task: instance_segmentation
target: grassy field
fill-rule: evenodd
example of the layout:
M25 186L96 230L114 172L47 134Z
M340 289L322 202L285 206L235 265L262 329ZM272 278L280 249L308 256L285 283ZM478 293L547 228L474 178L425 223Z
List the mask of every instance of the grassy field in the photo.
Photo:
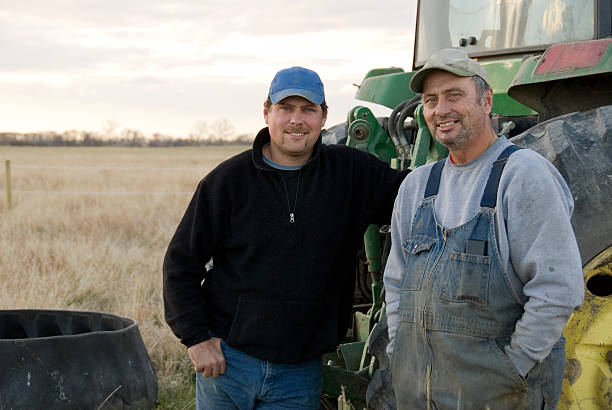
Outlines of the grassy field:
M159 384L158 409L194 409L193 369L184 349L170 331L163 318L162 283L162 261L166 248L199 180L219 162L247 148L242 147L154 148L120 148L6 147L0 148L3 171L5 161L11 160L12 209L8 209L5 190L6 178L2 171L0 184L0 309L21 309L30 308L104 311L136 320L156 370Z

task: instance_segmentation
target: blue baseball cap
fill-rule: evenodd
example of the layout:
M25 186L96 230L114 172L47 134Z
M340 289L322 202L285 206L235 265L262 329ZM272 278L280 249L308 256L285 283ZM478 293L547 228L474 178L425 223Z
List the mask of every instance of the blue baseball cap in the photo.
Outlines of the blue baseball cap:
M292 96L300 96L310 101L315 104L321 104L324 100L324 86L317 73L311 70L298 66L293 67L281 70L276 74L271 83L269 91L269 96L272 104L276 104L283 99Z

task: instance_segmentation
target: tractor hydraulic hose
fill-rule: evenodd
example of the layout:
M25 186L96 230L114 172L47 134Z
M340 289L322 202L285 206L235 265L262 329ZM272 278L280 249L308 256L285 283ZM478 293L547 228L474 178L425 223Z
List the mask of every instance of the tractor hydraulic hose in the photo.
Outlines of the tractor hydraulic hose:
M398 155L401 158L407 158L407 153L400 141L397 135L396 131L395 120L398 114L403 108L406 105L407 101L403 101L394 108L389 117L387 131L394 145Z
M404 126L405 120L409 117L414 118L414 114L416 107L420 104L420 100L417 97L415 102L412 100L416 99L414 98L408 102L402 110L400 114L397 118L395 126L396 126L396 132L399 137L401 142L406 146L410 146L414 142L412 137L410 141L406 139L404 131Z
M409 158L409 144L405 137L403 127L404 129L404 122L409 115L413 114L420 101L420 95L416 95L416 96L397 105L392 112L389 117L388 132L397 150L400 157L405 158Z

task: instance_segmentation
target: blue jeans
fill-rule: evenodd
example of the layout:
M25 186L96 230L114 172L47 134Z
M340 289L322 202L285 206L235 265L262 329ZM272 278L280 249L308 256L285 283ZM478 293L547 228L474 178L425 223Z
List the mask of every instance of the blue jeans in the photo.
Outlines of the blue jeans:
M322 363L320 359L294 364L277 364L255 358L229 346L222 340L222 349L226 362L226 370L224 374L216 378L204 378L201 373L196 373L196 410L260 409L319 409L322 380Z

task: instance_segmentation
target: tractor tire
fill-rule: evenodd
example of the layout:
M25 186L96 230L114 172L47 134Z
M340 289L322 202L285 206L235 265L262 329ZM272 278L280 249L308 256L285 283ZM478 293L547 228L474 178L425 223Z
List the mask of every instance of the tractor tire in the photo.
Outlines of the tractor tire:
M612 378L600 369L606 369L610 362L610 347L612 343L608 318L612 308L612 250L612 208L610 204L612 196L612 106L604 106L589 111L572 113L546 121L511 139L515 143L535 150L550 160L564 177L574 197L574 210L572 221L583 264L585 284L585 299L583 305L573 313L564 331L566 341L566 362L562 393L559 404L559 409L583 408L608 408L610 404L610 392L612 388Z
M132 320L104 313L50 310L2 310L0 316L0 409L140 409L153 408L157 398L157 378L136 323Z
M583 266L611 245L612 219L612 208L610 204L612 197L612 106L604 106L584 112L576 112L557 117L541 123L510 139L510 141L520 146L533 149L551 161L566 181L574 197L574 208L572 223L580 251Z

